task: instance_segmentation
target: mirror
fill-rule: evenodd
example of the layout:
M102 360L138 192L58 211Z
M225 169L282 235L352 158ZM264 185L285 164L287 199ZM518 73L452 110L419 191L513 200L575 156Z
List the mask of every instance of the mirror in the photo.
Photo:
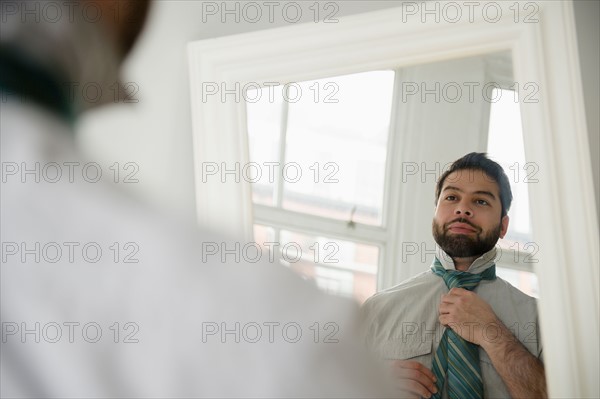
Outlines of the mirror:
M535 176L537 163L525 160L519 105L519 92L526 101L536 101L535 85L528 86L529 92L524 91L512 77L512 60L509 51L387 70L380 70L251 89L245 95L250 162L240 169L240 178L252 185L254 212L254 241L266 252L273 249L280 261L330 293L351 297L361 303L376 292L378 270L398 271L400 277L426 270L432 262L434 245L430 230L434 184L454 158L472 151L486 151L503 166L510 178L515 198L509 214L511 221L508 236L497 244L501 251L497 260L499 275L529 295L538 296L537 279L532 269L539 246L533 241L529 219L528 184L537 183ZM418 145L404 149L413 134L439 142L438 136L450 137L458 144L434 145L422 150ZM408 221L416 226L417 236L399 241L391 232ZM410 194L417 194L409 212L400 212L401 204ZM398 242L402 250L401 261L386 253ZM398 154L410 154L427 151L430 164L422 157L401 158ZM401 281L380 281L379 291ZM427 122L409 115L431 115ZM377 231L377 235L360 233L366 228ZM401 216L395 219L382 217L396 212ZM399 189L390 185L400 180Z
M243 240L252 241L254 213L263 218L253 206L250 183L216 180L202 181L202 167L215 162L244 165L250 162L246 129L246 110L241 101L222 101L218 96L206 97L204 81L234 87L256 82L263 86L270 82L301 82L379 70L414 69L439 62L456 62L473 57L509 52L512 58L513 77L524 97L520 107L522 120L525 162L535 162L535 178L540 182L528 185L532 236L539 249L535 266L539 281L541 325L544 335L546 368L550 392L556 396L585 396L597 381L598 344L590 342L589 337L598 337L598 268L599 262L597 221L588 151L582 103L581 85L573 36L572 5L568 2L540 2L537 22L516 21L508 3L488 2L502 8L501 16L493 22L476 14L472 20L436 23L413 20L400 24L407 9L399 8L343 18L336 25L302 25L203 42L192 43L189 47L195 142L196 171L199 218L202 223L239 234L241 223ZM465 153L464 143L451 135L444 135L429 127L436 122L431 113L409 113L403 122L413 127L411 134L399 135L394 160L409 160L434 165L442 159L452 161ZM399 198L398 207L383 206L390 211L381 220L396 220L396 227L388 233L398 241L385 251L394 259L402 259L402 242L426 240L422 221L431 218L431 207L425 215L412 211L431 199L431 187L415 182L410 189L402 185L401 174L388 183L390 197ZM463 138L477 148L486 149L487 137L481 135L484 126L469 118L472 126ZM379 286L416 274L408 268L379 270ZM381 239L380 230L356 224L356 233ZM567 265L577 265L578 272L592 278L574 280ZM347 221L331 222L331 229L345 228ZM431 153L432 143L443 150L443 157ZM531 176L532 168L515 167L519 173ZM419 223L401 220L402 215L412 215ZM400 186L412 194L401 198ZM564 209L579 209L564 217ZM524 104L533 95L539 101ZM459 81L474 79L472 73ZM417 77L406 81L423 81Z

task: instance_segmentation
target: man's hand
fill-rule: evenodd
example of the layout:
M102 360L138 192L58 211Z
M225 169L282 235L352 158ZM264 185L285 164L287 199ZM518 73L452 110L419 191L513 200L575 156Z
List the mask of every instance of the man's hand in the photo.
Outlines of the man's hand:
M432 371L417 361L403 360L397 360L392 362L392 376L400 392L402 398L421 398L419 397L429 398L432 394L437 392L435 381L436 379Z
M543 365L540 360L531 354L502 322L497 317L490 306L475 293L461 288L452 288L448 294L442 296L439 312L439 320L442 325L449 327L464 339L482 347L488 355L494 367L506 385L512 397L527 398L547 398L545 375Z
M496 337L502 324L493 311L490 305L473 292L460 288L452 288L448 294L442 296L439 311L439 320L442 325L449 327L464 339L478 345L483 345L487 333ZM491 326L492 330L488 331Z

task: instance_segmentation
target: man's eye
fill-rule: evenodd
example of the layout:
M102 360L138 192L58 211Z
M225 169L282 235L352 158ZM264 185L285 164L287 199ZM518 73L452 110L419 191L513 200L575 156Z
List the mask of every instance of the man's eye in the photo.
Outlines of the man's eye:
M446 200L452 201L456 199L456 196L450 195L446 197Z
M488 202L486 200L478 199L480 200L476 200L477 204L482 205L488 205Z

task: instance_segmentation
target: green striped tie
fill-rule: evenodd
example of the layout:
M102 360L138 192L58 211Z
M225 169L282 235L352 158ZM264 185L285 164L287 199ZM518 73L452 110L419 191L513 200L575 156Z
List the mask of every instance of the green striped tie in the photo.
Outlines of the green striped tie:
M436 384L438 391L432 398L439 399L446 379L448 384L448 398L453 399L483 398L483 385L480 368L479 357L479 346L463 339L450 328L446 328L440 342L434 358L432 370L437 379ZM472 291L482 279L491 280L495 279L495 265L493 265L480 274L474 274L453 270L446 270L436 257L431 268L434 273L443 278L448 288L463 288Z

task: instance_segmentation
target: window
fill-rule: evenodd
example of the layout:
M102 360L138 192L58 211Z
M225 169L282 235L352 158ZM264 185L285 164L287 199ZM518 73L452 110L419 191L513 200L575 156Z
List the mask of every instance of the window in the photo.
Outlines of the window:
M538 283L536 275L532 271L532 265L538 260L534 257L538 250L537 244L532 241L529 211L528 184L537 183L536 175L537 165L532 162L526 162L525 156L518 96L517 92L505 89L494 89L492 96L493 100L491 104L488 149L489 156L501 165L509 178L513 195L513 200L509 214L509 227L506 237L498 242L502 252L497 264L498 275L526 293L538 297Z
M247 119L250 151L251 177L255 210L255 239L273 239L280 261L327 291L355 298L361 302L375 293L381 248L386 244L362 230L365 225L378 229L379 236L383 235L384 185L394 79L394 71L373 71L253 90L247 93Z

